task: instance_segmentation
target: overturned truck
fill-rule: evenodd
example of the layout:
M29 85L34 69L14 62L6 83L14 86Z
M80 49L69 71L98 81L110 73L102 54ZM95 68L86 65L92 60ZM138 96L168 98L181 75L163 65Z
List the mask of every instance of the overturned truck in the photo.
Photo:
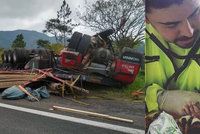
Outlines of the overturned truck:
M51 55L51 51L50 51L46 49L28 49L20 48L16 48L14 49L4 50L3 54L2 55L2 62L3 60L2 68L7 69L28 69L27 66L28 65L32 63L32 66L36 67L34 68L39 68L43 69L52 65L52 59L51 61L52 56ZM30 62L33 61L33 58L35 62Z
M42 69L47 68L53 68L54 72L53 71L54 75L63 79L70 79L74 77L80 76L80 81L86 81L99 84L111 86L129 84L133 82L139 71L141 64L143 55L137 52L132 49L127 47L123 48L120 54L116 55L112 46L109 36L113 34L113 30L110 29L99 33L93 36L91 36L77 32L74 33L69 41L69 44L62 51L61 49L60 55L54 55L51 51L44 49L23 49L5 50L2 57L3 63L3 67L14 69L25 69L38 68Z

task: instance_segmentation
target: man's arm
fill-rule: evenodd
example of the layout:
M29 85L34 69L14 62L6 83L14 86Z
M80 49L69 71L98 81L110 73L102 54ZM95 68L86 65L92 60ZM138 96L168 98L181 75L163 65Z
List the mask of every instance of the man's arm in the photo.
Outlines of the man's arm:
M152 84L148 86L146 90L146 93L145 100L148 111L148 112L157 111L159 110L158 99L158 93L164 91L158 84Z
M159 109L167 112L175 117L179 117L178 118L185 115L190 115L199 118L200 114L200 110L199 106L200 100L200 94L198 93L188 91L174 90L166 90L164 91L158 95L158 101Z

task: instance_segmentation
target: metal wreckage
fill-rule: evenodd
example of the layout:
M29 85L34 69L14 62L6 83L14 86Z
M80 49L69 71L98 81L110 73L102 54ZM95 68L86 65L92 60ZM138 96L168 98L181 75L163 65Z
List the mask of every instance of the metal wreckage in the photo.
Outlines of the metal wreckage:
M69 40L69 44L62 50L58 56L51 51L46 49L29 49L19 48L4 50L2 57L3 62L1 66L0 76L1 84L0 83L1 88L4 88L11 84L21 85L19 89L26 93L25 87L29 86L29 87L40 84L47 84L51 89L60 93L64 96L64 94L70 90L74 94L78 93L77 92L86 94L90 92L80 86L74 86L78 80L80 83L85 82L96 83L101 85L114 86L126 85L132 83L135 79L139 71L141 64L143 56L141 53L137 52L130 48L126 47L123 48L120 54L117 55L114 51L111 40L109 36L115 32L111 29L109 29L91 36L77 32L75 32ZM68 90L65 89L68 87Z

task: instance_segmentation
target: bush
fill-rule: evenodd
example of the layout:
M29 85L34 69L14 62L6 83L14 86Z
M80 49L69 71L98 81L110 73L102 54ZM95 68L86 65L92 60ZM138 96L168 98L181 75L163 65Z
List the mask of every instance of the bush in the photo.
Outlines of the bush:
M53 51L57 54L61 53L60 52L64 47L64 45L62 44L57 43L55 44L51 44L49 49Z

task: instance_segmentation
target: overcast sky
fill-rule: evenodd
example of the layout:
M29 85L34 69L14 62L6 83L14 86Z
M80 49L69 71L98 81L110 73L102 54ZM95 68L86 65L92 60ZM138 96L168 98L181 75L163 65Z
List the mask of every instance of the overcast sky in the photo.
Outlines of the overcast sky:
M47 21L51 18L56 18L56 12L59 10L63 0L0 0L0 6L1 4L0 11L0 31L22 29L33 30L41 32L44 30L46 21ZM69 5L73 14L72 13L73 18L77 21L76 14L77 10L82 10L79 8L84 6L84 0L66 0L66 1ZM82 32L91 33L88 29L81 26L80 26L74 30ZM93 0L88 0L91 1L95 1Z

